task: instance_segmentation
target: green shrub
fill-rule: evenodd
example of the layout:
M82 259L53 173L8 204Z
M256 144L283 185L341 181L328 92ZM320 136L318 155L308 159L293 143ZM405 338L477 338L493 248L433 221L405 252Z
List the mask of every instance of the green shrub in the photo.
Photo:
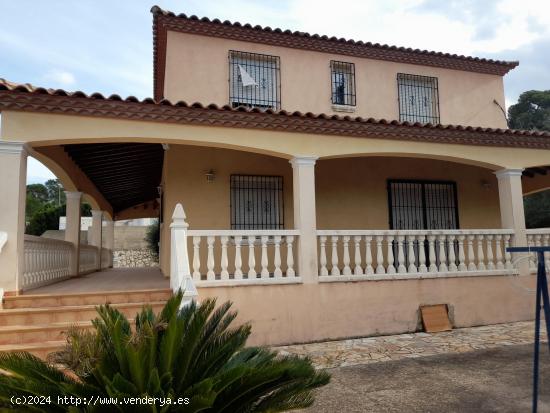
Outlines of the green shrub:
M160 232L160 228L158 220L155 220L152 224L147 227L145 239L149 249L154 252L158 255L159 251Z
M199 306L194 302L180 309L183 294L180 292L171 298L158 316L147 306L136 316L133 329L127 318L116 309L107 305L98 308L99 317L93 321L94 331L85 333L75 330L69 332L67 348L52 355L49 364L27 353L0 353L0 407L8 407L32 411L149 412L226 412L230 413L259 412L278 412L307 407L313 403L313 390L328 383L330 379L328 373L315 370L309 359L295 356L280 356L268 349L256 347L244 348L252 328L248 324L230 327L237 314L230 311L231 303L224 303L216 309L215 300L206 299ZM119 401L129 397L188 398L190 404L158 406L98 405L74 407L59 403L57 396L92 399L96 397L115 398ZM10 398L14 396L50 396L53 404L12 406ZM66 374L54 364L61 364L72 374Z

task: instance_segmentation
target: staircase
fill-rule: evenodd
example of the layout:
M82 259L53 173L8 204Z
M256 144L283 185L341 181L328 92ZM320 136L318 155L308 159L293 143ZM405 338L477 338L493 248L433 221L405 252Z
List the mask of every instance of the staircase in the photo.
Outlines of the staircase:
M52 295L24 295L4 298L3 306L0 310L0 352L11 351L27 351L39 357L44 358L51 352L60 349L66 343L64 334L72 324L83 329L92 327L91 320L97 317L96 306L108 303L119 310L132 320L145 303L151 305L156 313L161 310L171 294L171 289L152 289L150 290L95 292Z

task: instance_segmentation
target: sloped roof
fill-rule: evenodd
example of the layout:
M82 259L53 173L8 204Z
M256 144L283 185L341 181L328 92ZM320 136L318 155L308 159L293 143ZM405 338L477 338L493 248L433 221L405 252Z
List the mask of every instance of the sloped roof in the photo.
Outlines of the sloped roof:
M27 84L16 84L0 78L0 111L9 110L70 115L75 115L199 125L282 131L325 135L348 136L363 138L376 138L425 142L542 149L550 149L550 133L546 132L476 127L455 125L438 125L392 121L380 119L309 113L253 109L241 107L235 108L228 105L222 106L182 102L173 103L167 100L156 101L151 98L140 100L132 96L123 99L118 94L105 97L99 93L88 95L81 91L69 92L59 89L47 89Z
M498 75L502 76L517 66L520 62L514 61L505 61L482 58L381 44L327 36L298 31L293 31L248 24L242 24L238 22L222 21L218 19L200 18L194 15L178 14L164 10L157 6L153 6L151 10L153 17L154 79L154 95L156 99L163 99L167 30L174 31L285 47L342 55L389 61Z

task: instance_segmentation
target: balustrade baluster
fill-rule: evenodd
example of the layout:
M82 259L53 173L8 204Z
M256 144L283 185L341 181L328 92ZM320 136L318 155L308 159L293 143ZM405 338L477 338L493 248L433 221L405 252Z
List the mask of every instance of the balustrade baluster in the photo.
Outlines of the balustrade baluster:
M261 236L261 278L269 278L268 262L267 245L268 240L268 236Z
M376 275L377 274L383 274L387 271L386 270L384 266L383 246L382 244L384 237L380 235L376 237L377 259Z
M429 270L428 269L426 265L425 241L426 238L425 235L419 235L417 236L418 244L418 248L419 264L418 271L421 273L425 273Z
M495 236L495 242L496 262L496 268L499 269L504 269L503 257L502 252L502 235L498 234L496 235Z
M293 277L295 276L294 265L293 244L294 236L286 236L287 250L287 267L286 276L289 277Z
M229 236L221 236L221 271L220 276L221 280L229 280L228 263L227 244L229 240Z
M490 270L494 270L495 268L493 250L493 235L487 235L485 236L486 240L486 249L487 255L486 253L487 259L487 269Z
M396 273L396 269L394 265L394 260L393 245L394 237L393 235L389 235L388 237L387 235L387 256L388 264L387 273L390 274L394 274Z
M350 261L349 242L351 237L349 236L343 236L343 250L344 248L343 256L343 260L344 266L343 271L343 275L351 275L352 272L350 266Z
M417 273L418 270L415 264L416 260L415 251L415 244L416 236L412 235L408 235L410 236L407 236L408 248L408 262L409 264L407 270L410 273Z
M255 236L248 236L248 244L249 248L248 259L248 264L249 268L248 275L248 279L253 279L257 278L257 273L255 269L256 262L255 261L255 250L254 246L255 242Z
M238 280L243 278L242 265L241 245L242 241L242 236L236 236L234 237L235 245L235 266L234 279Z
M531 253L528 260L529 262L529 267L532 271L536 269L536 253ZM527 238L528 246L535 246L535 236L533 235L527 235Z
M484 255L483 246L484 235L480 234L476 236L477 244L477 268L480 272L486 269L485 263L485 259Z
M459 259L458 271L466 271L467 267L465 263L466 257L465 258L464 244L466 237L465 235L459 235L458 238L458 261Z
M321 236L319 237L320 243L320 275L323 276L327 276L328 274L327 264L326 247L326 243L327 237L325 236Z
M508 269L512 269L513 265L511 261L511 253L507 250L510 246L511 235L509 234L505 234L504 237L504 244L505 268Z
M214 264L215 266L214 255L214 247L215 237L213 236L207 236L207 280L210 281L214 281L215 279Z
M275 265L274 273L274 277L277 278L281 278L282 276L281 263L281 257L280 246L282 238L281 236L274 236L274 267Z
M373 274L374 270L372 265L373 261L371 247L372 237L370 236L366 236L365 239L365 259L366 263L365 274L368 275Z
M439 241L439 272L448 272L448 268L446 258L445 244L446 242L446 235L439 235L438 239Z
M193 278L196 282L201 280L200 265L200 245L201 237L199 236L194 236L193 239Z
M449 235L448 238L448 260L449 264L448 268L450 272L456 272L457 270L455 250L455 235Z
M476 271L477 269L475 262L475 258L473 244L475 237L475 235L468 235L467 237L468 249L468 271Z
M398 263L397 261L398 266L397 268L399 273L406 273L407 269L405 265L404 244L405 237L403 235L399 235L397 238L398 248Z
M332 246L331 257L332 268L331 269L331 275L335 276L340 275L340 271L338 266L339 262L337 247L338 240L339 236L332 236L331 239Z
M427 237L428 241L428 245L429 255L428 253L429 261L429 272L437 272L438 270L436 259L435 243L436 237L435 235L428 235Z
M355 247L354 252L354 260L355 264L354 269L354 275L362 275L363 273L362 263L362 259L360 251L360 244L362 237L360 236L354 236L354 243Z
M545 265L547 272L550 271L550 253L546 252L544 253L545 261ZM544 246L550 246L550 234L545 234L544 237Z

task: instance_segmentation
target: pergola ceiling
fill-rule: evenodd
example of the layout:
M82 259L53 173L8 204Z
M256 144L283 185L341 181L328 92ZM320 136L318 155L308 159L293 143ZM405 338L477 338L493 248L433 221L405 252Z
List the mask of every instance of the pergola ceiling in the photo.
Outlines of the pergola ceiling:
M531 178L536 176L537 174L540 175L547 175L550 170L550 166L540 166L542 167L538 167L526 168L523 172L523 176L526 176Z
M107 143L105 144L78 144L64 145L64 150L88 177L111 205L115 213L136 205L156 199L159 195L157 189L161 181L164 152L161 144L129 143Z

